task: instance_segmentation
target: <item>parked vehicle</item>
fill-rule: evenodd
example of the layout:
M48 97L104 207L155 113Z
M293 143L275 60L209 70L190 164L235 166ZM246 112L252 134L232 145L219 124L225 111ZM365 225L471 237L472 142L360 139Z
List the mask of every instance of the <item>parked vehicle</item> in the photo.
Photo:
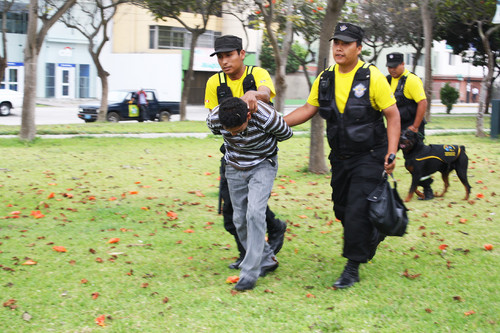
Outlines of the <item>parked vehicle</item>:
M106 119L111 122L117 122L125 120L131 120L142 121L137 110L131 102L132 95L139 90L119 90L117 91L110 91L108 94L108 107ZM179 114L180 108L180 103L178 102L158 101L155 91L150 89L144 89L147 95L149 118L150 120L169 121L172 114ZM90 105L79 105L78 117L86 122L95 122L101 105Z
M7 116L11 114L11 110L15 108L22 109L23 97L23 93L14 90L6 89L0 89L0 116Z

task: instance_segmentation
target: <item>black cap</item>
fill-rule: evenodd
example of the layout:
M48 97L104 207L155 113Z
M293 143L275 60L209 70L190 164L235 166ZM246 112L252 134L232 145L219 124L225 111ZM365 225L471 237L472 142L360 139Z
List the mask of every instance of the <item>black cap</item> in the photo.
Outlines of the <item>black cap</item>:
M362 41L364 34L364 30L360 27L356 25L349 23L338 23L335 29L333 37L329 40L336 39L346 42Z
M214 52L209 56L213 56L218 53L225 52L229 52L235 50L242 50L242 39L236 36L230 35L226 35L216 38L214 45Z
M386 62L386 67L396 67L400 64L404 62L404 56L402 53L396 52L392 52L394 53L390 53L386 56L387 64Z

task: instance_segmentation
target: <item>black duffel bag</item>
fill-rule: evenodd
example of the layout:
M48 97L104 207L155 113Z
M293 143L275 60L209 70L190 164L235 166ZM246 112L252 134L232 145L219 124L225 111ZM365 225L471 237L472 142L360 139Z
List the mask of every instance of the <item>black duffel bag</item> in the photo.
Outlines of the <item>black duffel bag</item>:
M374 226L382 233L388 236L402 236L405 234L408 223L407 208L406 208L397 191L397 183L392 174L394 188L389 184L387 173L384 171L381 180L375 189L371 192L367 198L369 202L369 219Z

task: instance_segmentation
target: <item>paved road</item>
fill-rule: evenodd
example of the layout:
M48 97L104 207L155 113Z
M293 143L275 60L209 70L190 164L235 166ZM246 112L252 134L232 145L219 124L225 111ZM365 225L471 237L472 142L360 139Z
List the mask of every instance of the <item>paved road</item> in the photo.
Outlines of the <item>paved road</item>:
M46 104L36 108L35 115L35 122L37 125L54 124L66 124L83 123L85 122L77 117L78 108L78 104L84 103L88 103L88 100L84 101L73 100L67 101L43 100L38 103ZM188 105L187 110L187 120L196 121L202 121L206 119L207 111L203 106L193 105ZM454 114L467 114L476 115L478 106L477 104L457 104L450 113ZM21 125L21 110L13 109L11 115L6 117L0 117L0 125ZM446 111L443 105L433 103L431 109L431 114L445 114ZM298 106L287 106L284 113L286 114L294 110ZM172 121L177 121L181 118L177 115L172 115Z

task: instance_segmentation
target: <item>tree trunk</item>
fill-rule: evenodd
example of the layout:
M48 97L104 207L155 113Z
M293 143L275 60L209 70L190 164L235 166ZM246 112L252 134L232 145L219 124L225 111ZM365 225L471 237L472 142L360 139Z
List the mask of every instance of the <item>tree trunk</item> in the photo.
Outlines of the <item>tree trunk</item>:
M24 51L24 63L25 71L24 94L22 110L22 115L20 135L20 139L26 141L32 141L36 136L35 116L37 76L37 66L38 56L48 31L69 8L73 6L76 0L69 0L62 2L61 7L55 9L55 13L49 18L46 17L42 20L43 24L38 32L38 0L30 0L28 12L28 24L26 41L26 45Z
M420 6L423 24L424 36L425 62L425 72L424 91L425 91L428 103L425 118L427 121L431 121L431 112L430 112L432 97L432 65L431 61L432 43L433 38L432 25L432 21L431 14L429 10L429 0L423 0Z
M342 8L345 3L345 0L328 0L325 16L323 21L321 24L324 29L321 29L318 54L318 67L317 75L319 75L322 70L328 66L331 48L329 39L330 39L332 35ZM327 174L330 170L326 163L325 154L325 142L324 138L325 134L324 120L317 113L311 120L311 138L309 152L310 157L308 171L321 174Z
M479 96L479 106L478 113L476 119L476 137L486 137L486 133L484 131L484 115L486 111L487 107L487 98L488 92L491 88L492 79L494 74L495 62L496 60L490 46L489 38L496 30L500 29L498 25L491 28L485 33L483 30L483 22L478 20L478 32L481 38L482 43L486 54L487 55L488 71L486 75L483 79L481 83L481 88Z
M182 121L186 120L186 110L191 84L194 78L194 73L193 69L195 49L198 38L205 30L194 30L194 29L190 31L192 36L190 46L190 50L188 70L184 73L183 86L180 107L180 120Z
M32 141L35 137L36 133L35 118L37 75L36 76L38 55L37 44L38 0L30 0L29 9L29 15L26 41L26 45L24 51L24 92L21 124L20 135L20 139L26 141Z

